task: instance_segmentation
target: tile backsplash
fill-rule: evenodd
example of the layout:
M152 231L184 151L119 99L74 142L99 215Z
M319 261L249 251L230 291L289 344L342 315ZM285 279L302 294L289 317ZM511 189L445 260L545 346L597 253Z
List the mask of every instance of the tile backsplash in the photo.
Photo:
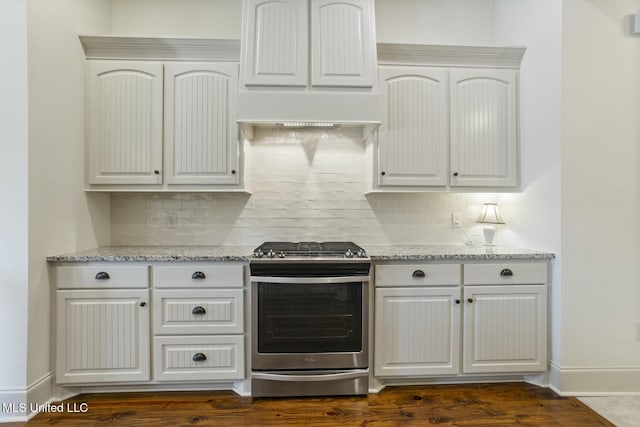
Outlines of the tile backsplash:
M351 240L361 244L418 244L463 243L467 240L463 230L451 228L451 213L461 212L465 231L469 232L478 214L481 203L488 200L479 194L425 193L365 194L368 189L366 180L368 164L365 157L365 146L355 129L320 131L299 130L257 129L253 142L246 144L249 188L253 194L207 193L114 193L111 197L112 245L258 245L264 241L281 240Z

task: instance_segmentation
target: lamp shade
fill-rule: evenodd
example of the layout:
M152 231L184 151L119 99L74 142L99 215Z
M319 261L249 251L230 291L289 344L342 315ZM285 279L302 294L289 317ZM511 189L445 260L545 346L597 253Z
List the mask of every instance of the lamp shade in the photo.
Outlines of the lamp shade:
M495 203L485 203L482 210L481 214L476 221L477 223L500 224L505 224L505 222L500 215L497 204Z

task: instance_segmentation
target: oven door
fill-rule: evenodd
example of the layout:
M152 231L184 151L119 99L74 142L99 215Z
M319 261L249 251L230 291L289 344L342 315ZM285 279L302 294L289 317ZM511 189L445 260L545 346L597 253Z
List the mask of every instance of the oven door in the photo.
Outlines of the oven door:
M349 276L345 277L300 278L292 277L252 277L252 360L253 370L304 370L366 368L368 364L368 276Z

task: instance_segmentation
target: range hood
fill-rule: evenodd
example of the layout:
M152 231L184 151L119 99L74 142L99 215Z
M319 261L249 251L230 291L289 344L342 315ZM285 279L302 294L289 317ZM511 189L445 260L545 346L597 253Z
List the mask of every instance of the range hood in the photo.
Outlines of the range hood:
M238 123L244 127L256 125L267 126L290 123L296 123L298 127L355 126L371 129L380 123L381 116L377 80L377 63L373 0L292 0L285 2L278 0L243 0L243 13L240 74L237 110Z

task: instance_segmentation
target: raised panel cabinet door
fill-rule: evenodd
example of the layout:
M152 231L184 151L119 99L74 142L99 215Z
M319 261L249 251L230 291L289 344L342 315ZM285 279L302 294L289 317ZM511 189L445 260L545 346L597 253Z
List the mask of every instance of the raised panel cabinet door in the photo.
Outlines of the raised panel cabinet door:
M447 185L448 167L448 96L447 71L442 69L415 67L408 68L381 68L379 72L382 108L384 116L378 135L378 169L377 173L379 186L443 186Z
M541 372L547 370L547 285L507 285L503 286L464 286L464 321L463 372L471 373Z
M238 134L236 122L236 98L238 78L238 65L234 63L170 63L165 65L165 179L168 184L235 184L239 183L238 144Z
M508 70L477 69L475 70L450 70L451 101L451 186L470 187L517 187L518 181L517 70Z
M307 0L243 0L243 23L241 48L244 68L243 73L243 86L306 86L308 79L308 5Z
M162 85L163 67L161 63L151 62L116 61L87 61L88 103L88 161L89 165L88 180L90 184L162 184L162 155L163 131L162 127L163 101Z
M374 73L377 63L374 18L374 6L372 0L311 0L311 86L322 86L373 87L375 77Z
M403 376L420 376L442 374L453 374L459 372L459 354L460 320L461 312L459 287L440 288L377 288L375 296L375 319L374 372L376 376L386 377Z
M60 384L95 383L146 381L150 380L150 307L148 290L71 290L57 292L57 342L56 381Z

